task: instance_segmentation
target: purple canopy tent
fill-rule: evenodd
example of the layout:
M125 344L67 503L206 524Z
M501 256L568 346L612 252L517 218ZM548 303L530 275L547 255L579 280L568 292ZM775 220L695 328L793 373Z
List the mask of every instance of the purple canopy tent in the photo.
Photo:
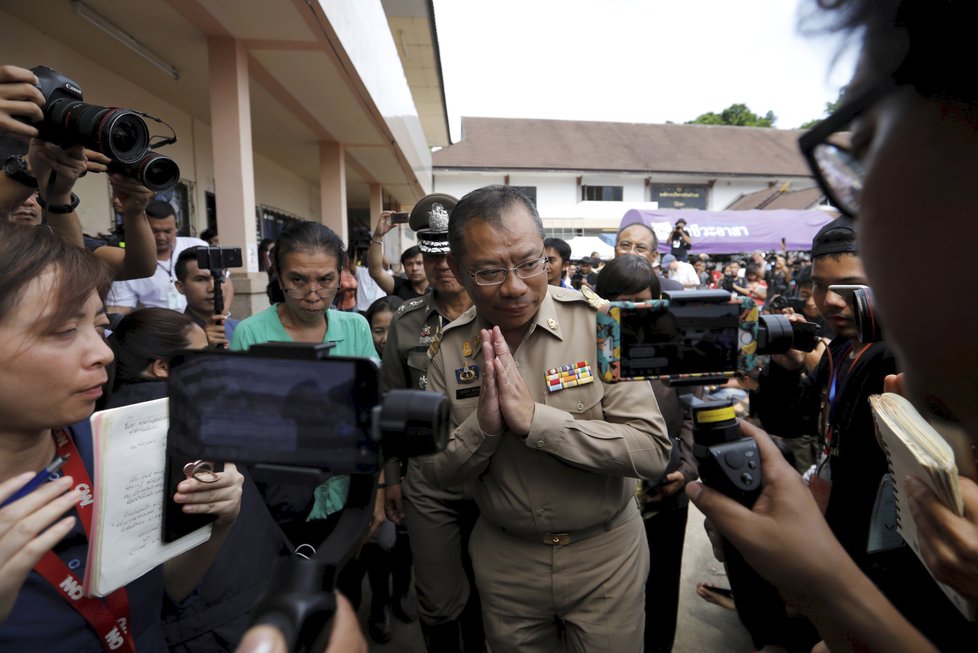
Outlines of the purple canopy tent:
M680 217L686 220L693 244L690 254L729 254L762 250L781 250L781 238L785 239L787 250L809 250L814 236L821 227L834 219L833 215L822 211L774 210L712 211L690 210L643 210L633 209L626 212L620 223L620 228L636 223L643 223L654 230L659 240L660 252L669 252L670 244L667 240L675 223Z

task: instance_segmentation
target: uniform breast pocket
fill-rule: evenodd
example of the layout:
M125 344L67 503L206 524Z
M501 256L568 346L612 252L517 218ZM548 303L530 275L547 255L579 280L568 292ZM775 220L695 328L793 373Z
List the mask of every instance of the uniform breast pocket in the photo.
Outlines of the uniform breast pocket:
M426 378L426 374L429 362L427 350L413 350L408 353L406 362L412 381L412 387L409 389L426 389L419 384L421 380Z
M451 426L453 430L459 426L463 422L478 408L478 397L462 399L450 402L450 414L452 423Z
M577 419L595 420L604 418L601 404L604 394L604 387L600 381L590 383L548 393L544 403L549 406L568 412Z

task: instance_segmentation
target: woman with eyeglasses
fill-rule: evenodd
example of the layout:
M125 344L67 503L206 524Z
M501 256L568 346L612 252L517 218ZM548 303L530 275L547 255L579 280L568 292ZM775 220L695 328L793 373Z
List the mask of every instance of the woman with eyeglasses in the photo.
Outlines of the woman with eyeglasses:
M81 600L79 588L84 575L93 516L93 498L100 488L92 482L95 460L89 416L107 381L106 368L114 356L102 337L107 323L102 300L110 279L105 268L94 256L61 240L50 231L0 223L0 649L6 653L36 651L97 653L105 650L167 652L162 623L164 604L178 603L189 597L208 570L236 522L240 506L242 477L230 463L212 484L186 478L172 498L188 512L217 514L211 539L102 598ZM44 482L18 497L21 491L56 459L68 456L59 472L40 475Z
M278 237L272 249L270 275L267 293L272 305L267 309L241 321L235 330L230 349L234 351L245 351L255 344L271 342L332 343L330 355L378 359L369 325L360 313L341 311L331 306L338 289L345 256L345 248L339 237L323 224L306 221L291 223ZM329 478L315 489L312 495L302 488L281 486L263 487L266 502L276 506L273 515L295 547L308 543L315 550L333 529L346 502L349 490L350 477L337 475ZM340 577L340 588L345 589L344 577ZM382 505L376 523L382 521Z
M962 433L970 444L978 443L978 340L954 329L978 322L978 279L968 270L978 232L975 214L978 198L978 81L961 66L974 58L974 4L969 2L918 0L822 0L825 23L862 39L860 62L839 109L801 138L801 148L830 203L856 220L861 255L888 338L899 352L905 378L888 378L888 390L904 392L921 414L935 421L941 431ZM844 553L828 528L807 488L780 457L766 434L745 424L741 430L758 441L765 487L752 511L696 483L687 488L692 500L763 575L814 621L833 653L855 649L894 652L938 650L904 619ZM974 601L978 596L978 484L961 477L964 517L943 506L923 484L904 477L893 480L909 498L910 514L900 515L915 522L922 559L935 577ZM943 272L956 283L937 283L906 262L911 235L925 232L940 220L941 247L951 267ZM973 631L944 650L974 651L978 640ZM953 613L957 608L943 598L933 608ZM974 461L962 461L962 474L974 473Z

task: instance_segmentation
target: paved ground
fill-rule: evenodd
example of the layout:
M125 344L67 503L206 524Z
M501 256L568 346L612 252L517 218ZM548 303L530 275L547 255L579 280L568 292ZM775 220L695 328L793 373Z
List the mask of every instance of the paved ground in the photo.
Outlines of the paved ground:
M722 572L722 567L713 557L711 548L702 526L703 516L691 505L687 529L680 599L680 609L676 641L672 653L748 653L752 648L750 640L734 613L707 603L696 595L695 588L698 581L707 580L715 584L726 586L726 579ZM370 652L375 653L426 653L418 624L405 624L395 619L393 640L385 646L370 642ZM365 628L367 609L369 602L369 588L365 586L361 616Z

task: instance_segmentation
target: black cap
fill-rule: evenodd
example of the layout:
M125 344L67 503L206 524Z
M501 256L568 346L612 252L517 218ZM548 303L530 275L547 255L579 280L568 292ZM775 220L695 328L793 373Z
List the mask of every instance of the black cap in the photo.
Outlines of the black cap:
M431 254L449 254L448 235L448 226L450 214L457 203L457 199L447 194L435 193L425 196L415 205L410 214L409 225L418 234L418 244L422 253Z
M857 255L855 224L853 220L846 216L842 216L823 226L818 232L813 239L811 255L813 259L821 256L848 253Z

